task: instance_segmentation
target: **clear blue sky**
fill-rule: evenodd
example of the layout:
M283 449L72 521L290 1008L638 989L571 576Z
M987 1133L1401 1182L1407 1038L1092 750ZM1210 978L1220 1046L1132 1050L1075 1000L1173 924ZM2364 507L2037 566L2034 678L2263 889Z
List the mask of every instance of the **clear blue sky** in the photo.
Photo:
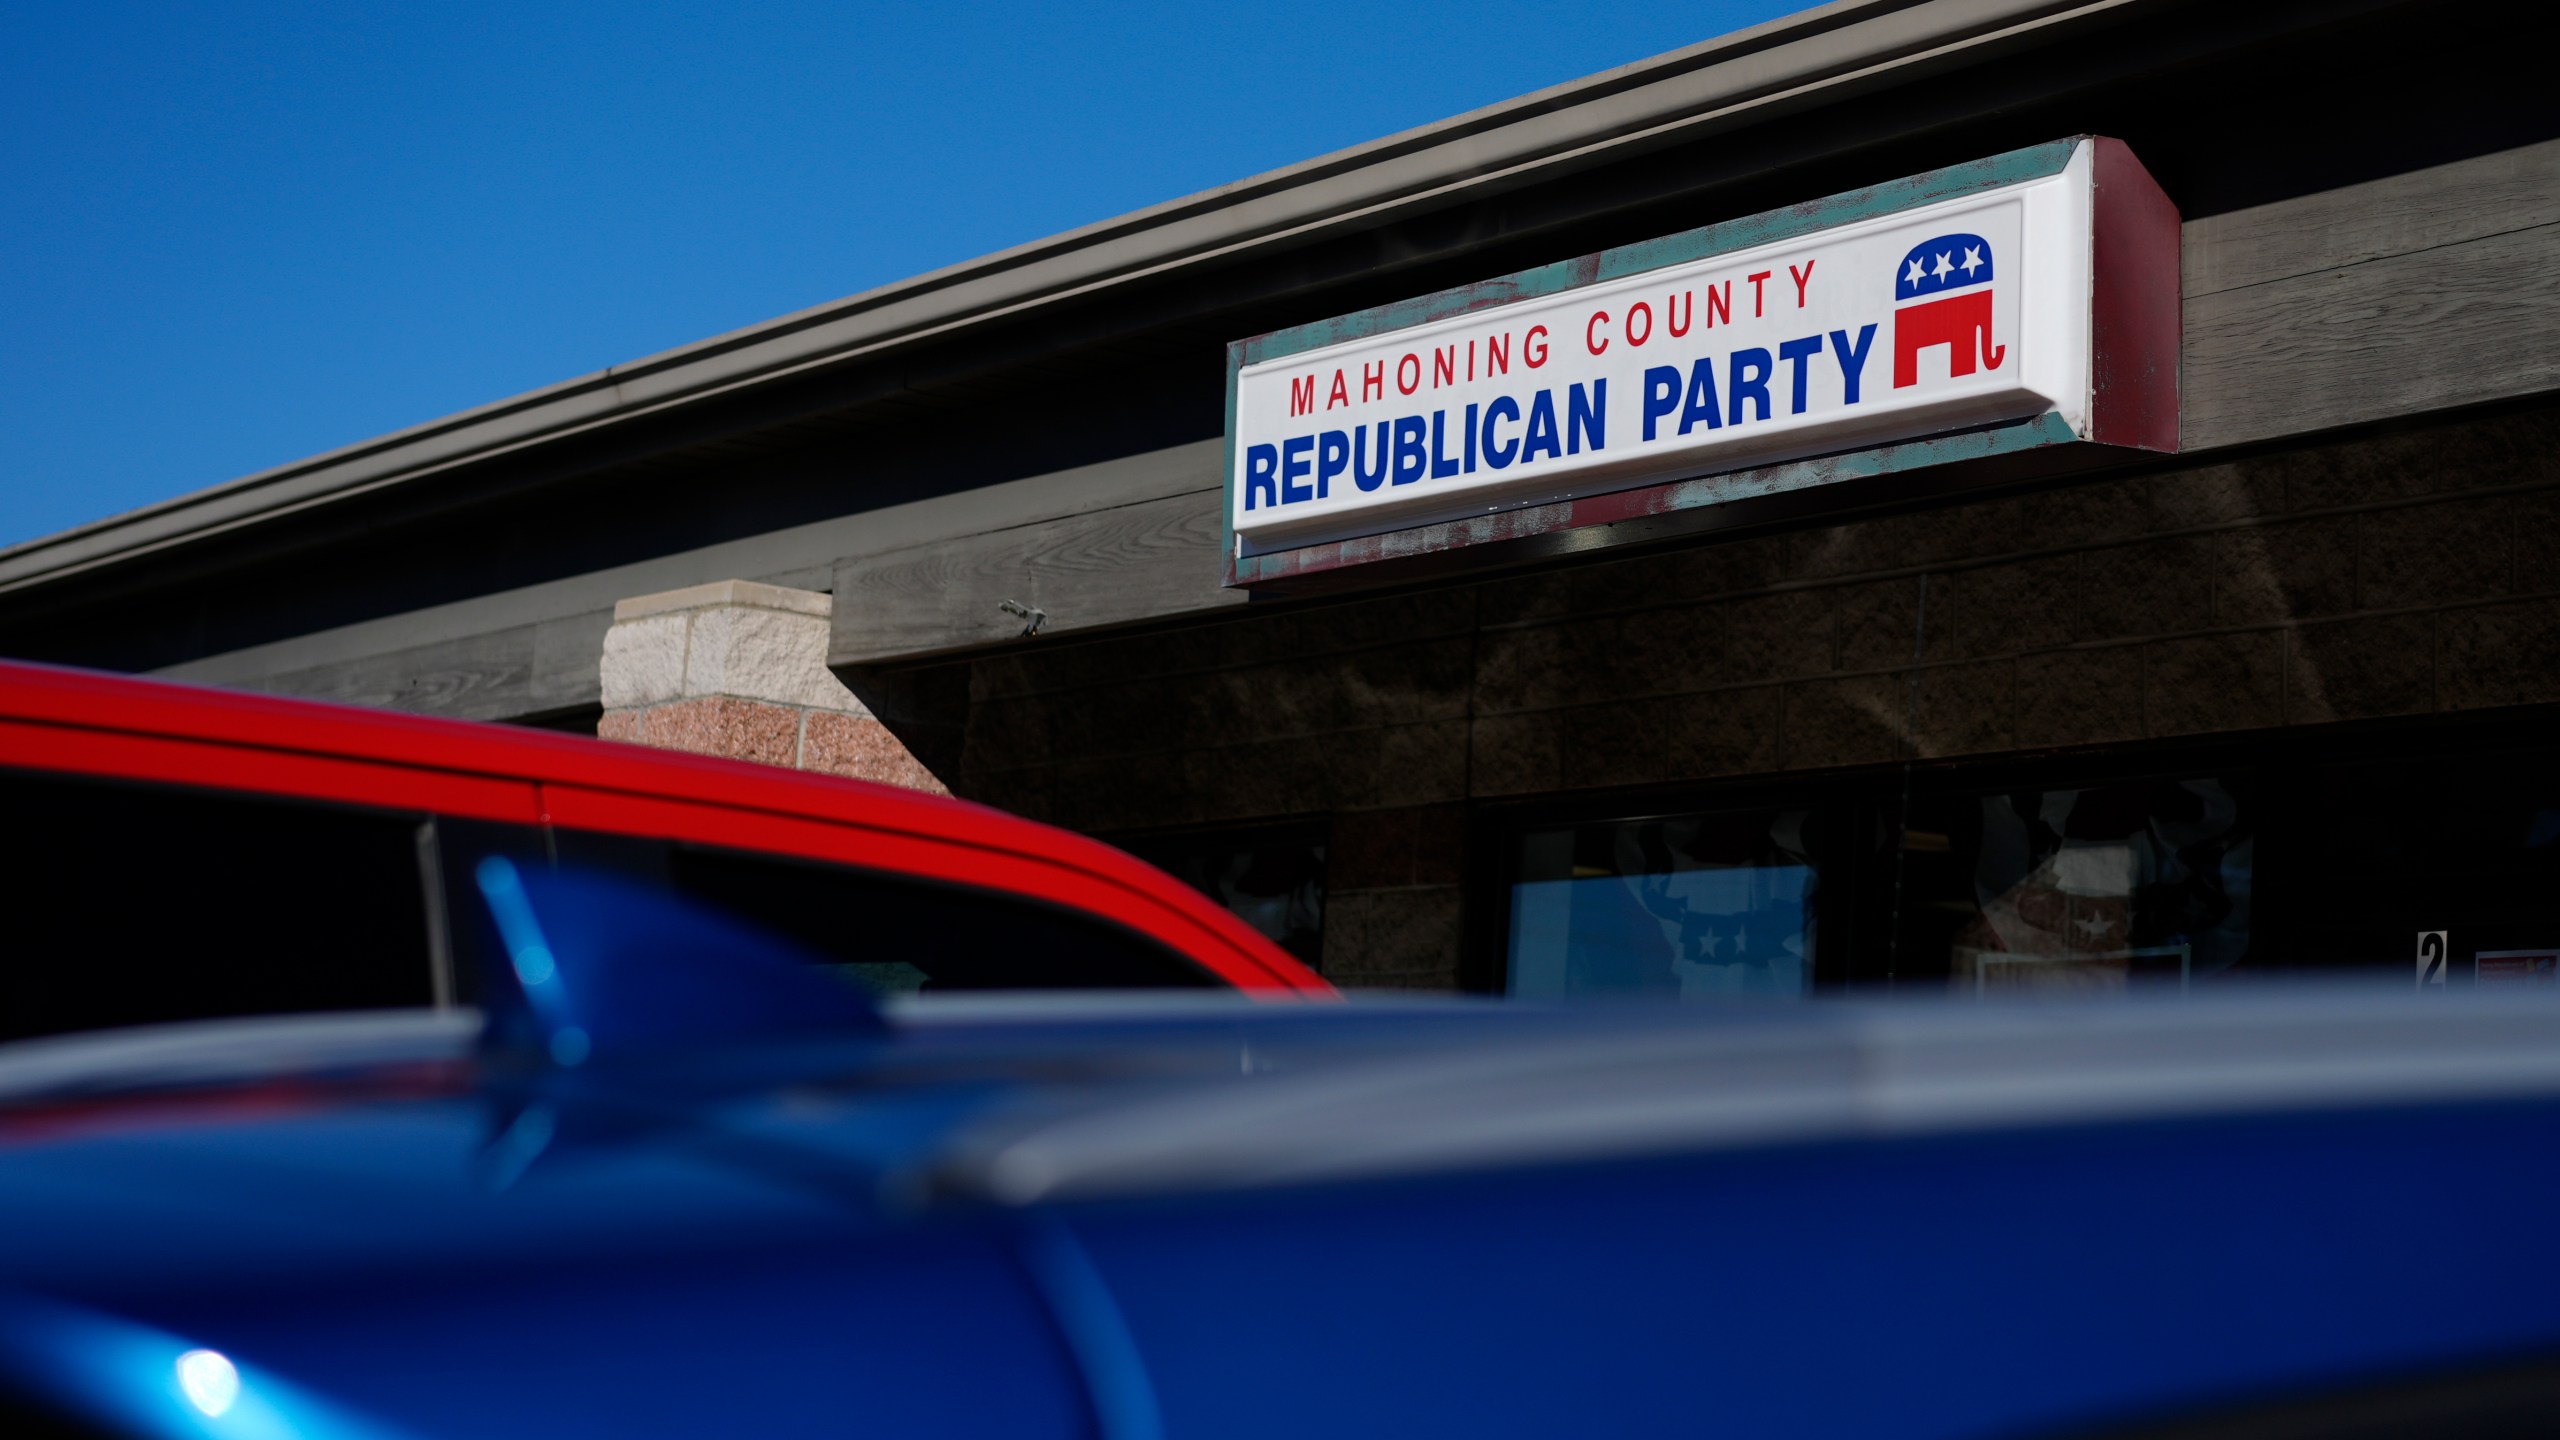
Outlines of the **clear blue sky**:
M1534 5L1510 0L1335 6L1238 0L1155 5L514 3L41 5L21 0L0 13L0 539L2 546L1737 29L1799 7L1759 0Z

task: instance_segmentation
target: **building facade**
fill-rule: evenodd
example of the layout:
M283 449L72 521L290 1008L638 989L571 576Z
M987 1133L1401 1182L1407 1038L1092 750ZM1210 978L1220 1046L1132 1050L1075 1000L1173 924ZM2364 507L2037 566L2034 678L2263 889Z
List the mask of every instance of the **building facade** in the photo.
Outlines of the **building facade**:
M2452 984L2550 983L2560 937L2560 485L2560 122L2512 5L1847 2L0 553L0 652L301 694L698 745L924 784L1116 840L1210 890L1348 986L1704 996L1839 988L2188 985L2288 968L2424 969L2431 944ZM1369 544L1360 563L1239 569L1229 346L1749 220L1761 224L2081 135L2119 141L2175 210L2174 442L2028 457L1964 451L1980 424L1921 430L1937 459L1759 498L1505 532L1505 543ZM728 582L832 674L689 682L636 628L713 603L649 598ZM1762 473L1767 456L1638 479Z

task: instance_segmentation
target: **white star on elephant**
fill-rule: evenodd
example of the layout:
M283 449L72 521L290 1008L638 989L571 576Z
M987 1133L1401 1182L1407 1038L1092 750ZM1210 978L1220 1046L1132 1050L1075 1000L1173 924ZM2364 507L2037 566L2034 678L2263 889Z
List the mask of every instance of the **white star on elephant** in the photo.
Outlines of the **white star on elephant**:
M1909 268L1905 278L1905 283L1917 285L1923 278L1925 273L1923 263L1919 258L1912 258L1909 263Z
M1965 259L1961 267L1970 278L1978 268L1985 263L1980 254L1980 247L1968 246L1965 250Z
M1951 252L1941 252L1936 258L1936 264L1932 272L1933 276L1942 280L1954 269L1951 260Z

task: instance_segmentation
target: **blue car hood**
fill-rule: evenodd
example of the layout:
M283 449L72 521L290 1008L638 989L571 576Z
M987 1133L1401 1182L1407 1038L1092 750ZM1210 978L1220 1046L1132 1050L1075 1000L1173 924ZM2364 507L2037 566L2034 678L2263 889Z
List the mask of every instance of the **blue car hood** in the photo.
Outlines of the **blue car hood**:
M178 1395L163 1418L219 1426L168 1385L179 1356L218 1351L256 1392L304 1398L302 1433L475 1434L1275 1435L1715 1428L1729 1434L1980 1436L2100 1423L2225 1399L2537 1352L2560 1341L2560 1243L2547 1226L2440 1223L2409 1247L2411 1217L2534 1204L2560 1182L2560 1005L2411 1005L2404 996L2310 994L2164 1006L1984 1008L1829 1006L1798 1013L1544 1012L1488 1005L1296 1007L1141 999L927 1007L850 1036L637 1052L566 1069L446 1040L410 1053L117 1086L95 1068L0 1107L0 1287L0 1360L35 1399L96 1415L113 1394ZM96 1322L120 1325L135 1367L66 1395L49 1341Z

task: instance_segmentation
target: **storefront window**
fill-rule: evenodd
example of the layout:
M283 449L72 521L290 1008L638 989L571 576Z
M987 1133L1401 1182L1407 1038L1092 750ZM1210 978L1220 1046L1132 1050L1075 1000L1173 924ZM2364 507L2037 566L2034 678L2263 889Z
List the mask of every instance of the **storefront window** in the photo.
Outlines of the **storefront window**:
M2453 733L2240 737L2146 775L2113 756L1880 768L1740 791L1723 807L1711 788L1663 798L1667 819L1566 810L1553 800L1494 821L1485 854L1506 856L1499 889L1482 895L1479 983L1523 996L1642 995L1682 999L1827 990L1996 998L2023 993L2177 993L2223 982L2317 976L2501 993L2560 989L2560 749L2512 725Z
M1953 988L1972 993L2062 989L2114 991L2138 987L2184 987L2239 966L2249 954L2255 841L2242 798L2247 787L2211 777L1914 799L1907 827L1879 826L1887 851L1878 897L1891 907L1888 972L1898 984L1944 975Z
M1507 989L1520 996L1646 995L1691 1000L1740 995L1801 996L1810 988L1815 942L1815 869L1808 846L1811 812L1794 808L1645 819L1532 831L1519 837L1511 889Z
M2418 979L2421 952L2431 950L2441 969L2429 982L2453 988L2536 989L2560 986L2560 799L2560 755L2547 750L2502 751L2484 747L2465 754L2400 762L2371 760L2322 766L2308 773L2299 804L2305 818L2293 964L2303 968L2358 969Z

